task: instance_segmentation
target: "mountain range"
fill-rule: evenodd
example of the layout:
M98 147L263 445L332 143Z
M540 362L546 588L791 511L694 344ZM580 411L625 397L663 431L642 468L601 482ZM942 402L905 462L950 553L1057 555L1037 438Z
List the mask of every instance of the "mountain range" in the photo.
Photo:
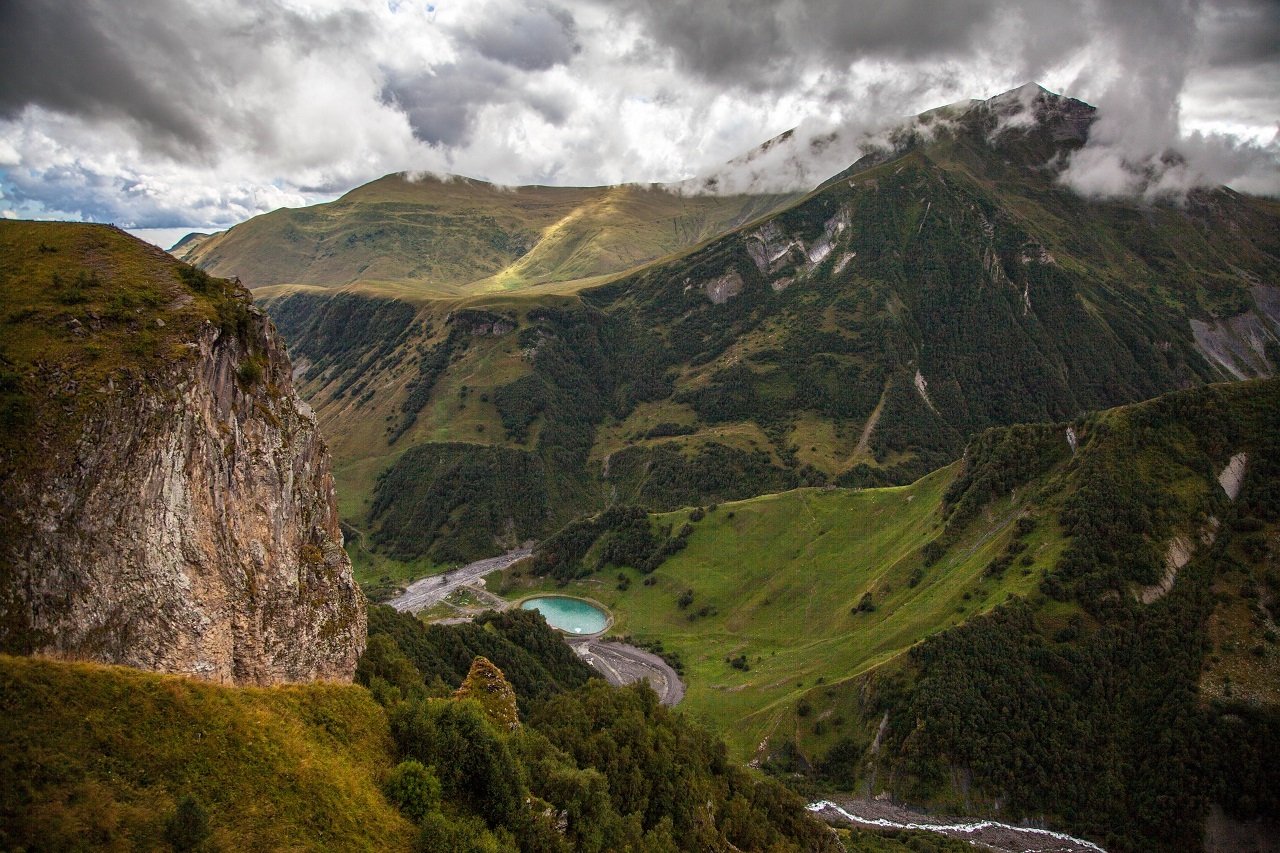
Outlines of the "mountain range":
M267 213L218 234L189 235L166 257L105 226L5 224L0 276L12 298L0 347L5 548L0 550L4 653L95 660L99 665L0 655L5 727L0 727L0 846L73 847L91 832L104 844L204 849L269 846L495 850L959 850L936 836L825 829L803 812L803 795L1051 827L1111 852L1275 849L1280 760L1280 203L1212 186L1169 197L1083 198L1061 180L1094 128L1095 108L1032 85L932 110L871 136L784 134L705 177L673 186L502 187L459 176L390 174L325 205ZM543 595L573 595L609 611L608 636L651 651L686 682L675 712L643 685L607 688L537 613L513 605ZM380 605L416 579L526 545L533 552L418 618ZM353 676L356 685L232 686ZM104 663L192 674L220 686L112 667ZM426 624L446 611L472 622Z
M1058 419L1223 379L1270 375L1280 361L1280 298L1273 261L1280 252L1280 206L1218 188L1161 203L1083 200L1055 180L1067 159L1086 142L1092 107L1027 86L1008 95L931 111L796 202L721 234L716 231L783 200L678 196L655 189L500 191L487 185L389 177L348 194L348 199L454 194L453 211L553 194L581 205L537 233L527 221L529 252L500 271L501 257L482 269L499 277L566 242L595 247L635 231L630 207L610 216L597 200L614 193L676 206L724 204L734 215L693 233L701 242L654 261L651 248L589 268L557 266L545 283L495 291L492 276L448 295L409 276L387 285L349 278L369 252L349 231L355 201L254 219L194 249L196 262L248 281L291 345L300 383L333 445L344 518L403 559L468 560L545 533L579 513L623 501L655 510L823 483L864 486L907 482L958 457L968 435L994 425ZM244 245L271 245L281 222L332 222L319 238L328 248L272 278ZM380 255L382 264L475 267L471 248L419 254L403 246ZM521 505L489 502L497 494L520 494ZM403 485L379 493L378 478Z

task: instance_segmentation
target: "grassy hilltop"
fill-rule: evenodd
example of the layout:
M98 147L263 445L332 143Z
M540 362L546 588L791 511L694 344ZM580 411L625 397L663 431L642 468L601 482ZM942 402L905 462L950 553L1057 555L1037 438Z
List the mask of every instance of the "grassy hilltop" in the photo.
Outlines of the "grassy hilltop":
M28 452L35 433L49 441L84 411L100 403L109 383L126 381L131 375L148 375L167 363L195 357L184 345L204 323L214 323L230 333L247 334L249 294L227 282L219 282L118 229L102 225L55 222L20 222L0 221L0 291L4 295L3 335L0 339L0 446L4 452L0 469L19 460L34 462Z
M326 288L358 286L361 291L424 299L579 282L625 270L709 239L782 206L796 195L688 196L667 188L626 185L606 187L504 187L473 179L396 173L357 188L333 202L300 209L282 209L177 248L183 258L221 277L237 277L250 288L298 285Z

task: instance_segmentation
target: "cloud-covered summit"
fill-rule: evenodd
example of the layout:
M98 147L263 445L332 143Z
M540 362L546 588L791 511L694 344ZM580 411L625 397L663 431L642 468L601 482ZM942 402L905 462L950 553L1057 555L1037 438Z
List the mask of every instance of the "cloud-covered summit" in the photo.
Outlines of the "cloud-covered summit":
M1269 0L960 0L954 3L803 0L434 0L80 0L10 0L0 5L0 215L104 219L128 226L218 228L271 208L319 201L384 173L406 169L467 174L503 183L586 184L685 180L703 174L791 127L816 146L816 160L777 174L774 181L807 180L844 154L820 142L832 127L870 127L966 97L986 98L1032 78L1101 108L1095 137L1071 165L1067 179L1083 194L1174 192L1193 184L1226 182L1246 191L1280 193L1276 132L1280 117L1280 8Z

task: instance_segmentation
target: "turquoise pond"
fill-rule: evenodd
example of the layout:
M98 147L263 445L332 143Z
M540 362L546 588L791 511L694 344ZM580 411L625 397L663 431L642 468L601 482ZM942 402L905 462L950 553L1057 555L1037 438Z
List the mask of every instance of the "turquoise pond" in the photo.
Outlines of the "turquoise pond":
M521 604L521 609L528 610L535 609L542 613L549 625L569 633L582 635L598 633L606 628L608 620L606 614L598 608L582 600L564 597L544 597L527 600Z

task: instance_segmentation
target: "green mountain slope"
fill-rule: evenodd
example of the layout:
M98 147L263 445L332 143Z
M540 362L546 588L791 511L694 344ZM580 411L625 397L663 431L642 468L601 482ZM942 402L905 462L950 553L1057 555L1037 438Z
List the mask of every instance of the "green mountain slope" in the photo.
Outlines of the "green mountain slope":
M710 512L681 510L652 517L656 529L692 526L684 547L646 576L633 561L603 558L604 546L594 546L571 577L600 563L600 571L574 581L562 590L596 598L612 608L617 633L660 643L682 661L688 686L681 708L725 735L735 760L762 758L794 734L796 704L817 682L835 686L898 656L927 635L955 625L1002 602L1008 594L1027 595L1037 590L1036 571L1051 565L1061 546L1047 531L1035 537L1034 567L996 579L985 578L985 569L1013 537L1023 502L1000 505L970 531L946 567L926 567L920 550L938 535L943 495L956 476L955 465L905 487L858 490L803 489L721 504ZM519 592L560 586L529 578L532 587L508 580ZM629 582L615 588L615 561Z
M617 530L600 538L570 567L568 591L597 598L612 609L616 633L629 633L679 659L689 685L682 708L727 735L734 757L844 790L885 793L953 812L1046 818L1113 850L1199 850L1211 803L1240 822L1275 813L1280 798L1276 681L1280 676L1280 379L1201 388L1087 416L1068 424L997 427L971 440L964 461L904 488L792 492L651 517L657 544L674 535L685 544L653 562L629 557ZM507 572L516 591L561 587L528 576L554 564L544 554Z
M509 188L461 177L446 179L397 173L356 188L334 202L301 209L282 209L260 216L218 234L184 242L175 248L181 257L220 277L238 277L249 288L293 284L332 288L360 285L414 298L517 289L536 284L573 282L619 272L719 235L783 205L796 196L733 196L685 195L658 187L631 185L580 188L532 186Z
M3 793L0 844L10 850L166 849L165 830L183 796L196 795L210 827L210 849L410 849L415 829L385 798L378 784L396 761L386 714L362 687L322 684L265 689L236 689L122 668L0 656L5 724L1 728Z
M346 519L401 556L445 562L479 556L615 501L661 510L806 486L904 484L958 457L969 435L994 425L1058 419L1220 379L1269 375L1280 361L1280 206L1223 190L1197 192L1179 203L1087 202L1056 183L1054 165L1083 142L1093 111L1087 105L1042 92L939 110L799 203L727 235L575 295L520 291L415 304L362 294L278 293L267 305L306 372L305 388L334 447ZM417 454L389 477L400 486L379 498L377 477L421 444L439 444L429 468ZM445 517L413 519L413 507L430 503L467 516L465 542ZM522 509L490 503L482 496L505 490L529 499ZM396 529L379 540L378 527L394 517ZM497 465L485 447L510 449ZM544 507L551 512L543 525L527 522Z

